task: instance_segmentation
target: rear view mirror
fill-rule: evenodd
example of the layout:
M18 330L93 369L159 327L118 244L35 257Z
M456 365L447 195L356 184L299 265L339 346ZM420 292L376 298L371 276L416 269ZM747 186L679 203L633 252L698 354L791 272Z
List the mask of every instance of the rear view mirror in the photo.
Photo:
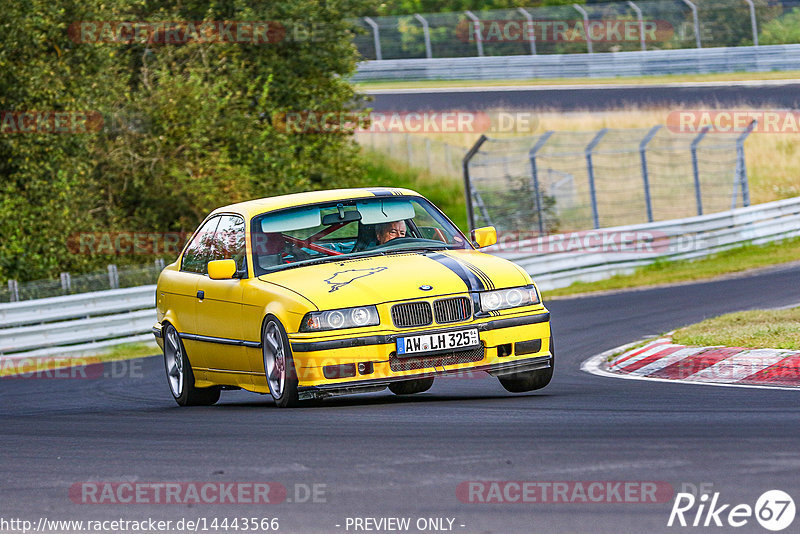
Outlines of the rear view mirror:
M497 242L497 233L495 227L491 226L474 229L471 233L472 241L480 248L491 246Z
M322 224L327 226L339 223L342 223L358 221L362 219L362 214L355 210L345 211L339 213L332 213L325 215L322 219Z
M208 274L211 279L216 280L232 279L236 273L237 269L236 261L232 259L224 259L222 260L213 260L208 263Z

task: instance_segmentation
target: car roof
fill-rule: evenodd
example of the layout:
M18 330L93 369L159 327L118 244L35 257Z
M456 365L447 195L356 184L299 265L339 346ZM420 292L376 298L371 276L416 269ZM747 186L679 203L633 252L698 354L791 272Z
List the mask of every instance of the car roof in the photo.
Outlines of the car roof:
M415 196L422 196L411 189L399 188L375 187L373 188L356 188L314 191L257 199L233 204L215 209L211 215L219 213L237 213L249 218L262 213L274 210L337 200L347 200L367 197L400 196L404 195Z

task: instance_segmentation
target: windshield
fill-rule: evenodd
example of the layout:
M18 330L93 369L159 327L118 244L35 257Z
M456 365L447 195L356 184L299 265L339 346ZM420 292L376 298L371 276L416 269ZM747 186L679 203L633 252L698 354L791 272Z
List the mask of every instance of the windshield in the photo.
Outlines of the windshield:
M258 275L300 264L399 251L417 251L472 248L467 239L438 209L425 199L417 197L376 197L364 199L356 199L299 207L261 215L254 218L252 224L253 262Z

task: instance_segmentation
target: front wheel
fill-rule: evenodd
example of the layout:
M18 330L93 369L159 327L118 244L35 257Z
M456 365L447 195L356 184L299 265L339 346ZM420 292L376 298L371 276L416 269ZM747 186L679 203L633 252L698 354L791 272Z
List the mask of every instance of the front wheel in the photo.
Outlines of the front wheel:
M196 388L193 372L184 347L177 331L172 325L168 324L164 329L164 356L166 375L171 392L176 402L181 406L204 405L213 405L220 399L220 387Z
M265 321L262 333L262 346L265 374L270 392L277 406L282 408L293 407L299 405L298 384L297 375L287 335L281 323L275 317L270 317Z

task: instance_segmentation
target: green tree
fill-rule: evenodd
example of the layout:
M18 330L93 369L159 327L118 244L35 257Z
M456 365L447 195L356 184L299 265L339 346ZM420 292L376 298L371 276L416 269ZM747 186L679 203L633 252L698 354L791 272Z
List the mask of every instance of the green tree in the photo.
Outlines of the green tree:
M63 0L57 3L34 0L8 5L3 17L0 45L0 111L22 112L34 110L97 111L104 119L102 131L78 134L0 132L0 279L30 280L67 271L77 272L99 267L110 261L142 263L143 257L80 256L67 248L68 237L82 231L143 231L192 230L209 209L240 200L305 190L346 186L358 183L364 174L352 136L341 134L298 134L284 131L278 118L286 110L336 111L357 109L361 101L347 81L358 60L348 18L369 10L371 5L361 0L324 1L308 0L270 2L191 0L183 3L112 0ZM201 42L86 42L70 40L70 25L79 21L272 21L285 31L282 39L271 43Z
M5 4L0 33L0 106L5 118L0 137L0 278L35 279L64 270L81 270L91 263L91 258L70 254L66 248L67 237L81 229L93 229L92 213L96 200L96 191L88 187L88 179L95 164L92 155L96 134L87 133L23 133L18 131L29 123L21 114L35 111L51 117L38 125L42 131L54 126L51 112L84 112L102 109L125 84L126 74L120 67L114 50L78 45L69 39L67 29L73 21L89 18L111 18L115 13L99 2L33 0Z
M787 44L800 43L800 8L795 8L782 16L773 19L762 25L759 35L759 43L764 45L775 44Z

